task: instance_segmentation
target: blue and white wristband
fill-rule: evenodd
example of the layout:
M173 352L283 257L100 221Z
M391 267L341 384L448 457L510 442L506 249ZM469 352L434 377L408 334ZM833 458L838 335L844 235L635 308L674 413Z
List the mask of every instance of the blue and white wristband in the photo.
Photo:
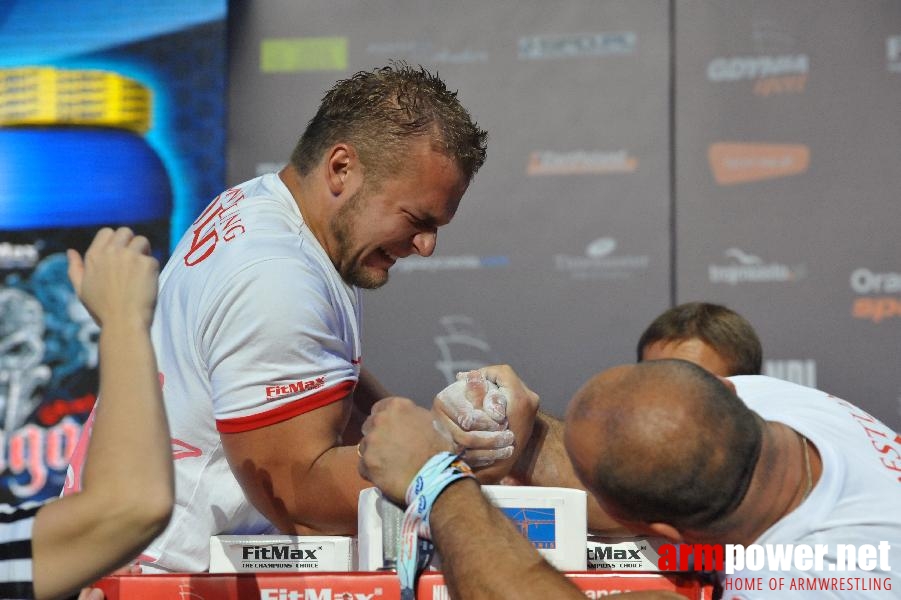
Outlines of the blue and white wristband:
M460 459L461 455L448 452L443 452L434 456L425 463L408 487L405 496L407 507L404 516L400 539L401 546L398 550L398 575L400 579L402 600L412 600L415 596L415 586L418 576L430 563L434 550L429 523L429 515L438 496L453 482L466 477L474 477L471 468Z

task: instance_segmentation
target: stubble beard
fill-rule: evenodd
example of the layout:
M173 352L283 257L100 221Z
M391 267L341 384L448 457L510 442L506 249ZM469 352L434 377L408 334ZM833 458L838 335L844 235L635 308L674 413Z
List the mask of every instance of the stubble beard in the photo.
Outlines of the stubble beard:
M364 190L362 187L346 201L337 211L331 221L332 234L336 242L336 255L333 259L333 263L344 281L350 285L365 289L376 289L386 284L389 277L387 272L377 272L358 263L353 258L354 229L365 200Z

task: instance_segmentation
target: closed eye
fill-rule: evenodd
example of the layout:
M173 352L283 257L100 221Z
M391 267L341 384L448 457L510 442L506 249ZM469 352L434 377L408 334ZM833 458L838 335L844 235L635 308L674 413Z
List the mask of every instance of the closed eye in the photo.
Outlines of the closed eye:
M418 230L427 231L433 231L437 230L437 227L432 219L428 218L421 218L417 217L411 213L407 212L406 215L411 224Z

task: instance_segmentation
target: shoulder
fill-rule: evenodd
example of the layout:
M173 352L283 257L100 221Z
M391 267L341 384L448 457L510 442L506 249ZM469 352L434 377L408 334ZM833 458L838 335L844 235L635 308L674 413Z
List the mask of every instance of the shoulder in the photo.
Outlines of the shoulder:
M248 181L224 191L211 201L200 213L187 229L173 252L172 260L176 269L182 264L193 272L202 271L214 263L218 269L229 264L252 260L261 254L295 253L299 245L298 239L303 223L299 211L290 194L275 174Z
M797 410L809 410L822 411L826 406L822 401L830 396L826 392L772 377L760 375L730 376L729 381L735 384L737 394L749 407L758 412L765 418L770 418L770 413L777 415L787 414Z

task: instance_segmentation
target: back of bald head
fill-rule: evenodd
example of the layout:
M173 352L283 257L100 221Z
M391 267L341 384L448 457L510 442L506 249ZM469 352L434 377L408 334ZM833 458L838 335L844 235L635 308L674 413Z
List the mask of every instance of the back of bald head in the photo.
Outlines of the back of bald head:
M726 385L707 371L690 362L679 360L659 360L614 368L591 379L576 393L567 416L566 443L580 477L609 511L623 519L645 523L664 522L680 528L711 526L733 510L744 495L759 454L762 436L761 422Z

